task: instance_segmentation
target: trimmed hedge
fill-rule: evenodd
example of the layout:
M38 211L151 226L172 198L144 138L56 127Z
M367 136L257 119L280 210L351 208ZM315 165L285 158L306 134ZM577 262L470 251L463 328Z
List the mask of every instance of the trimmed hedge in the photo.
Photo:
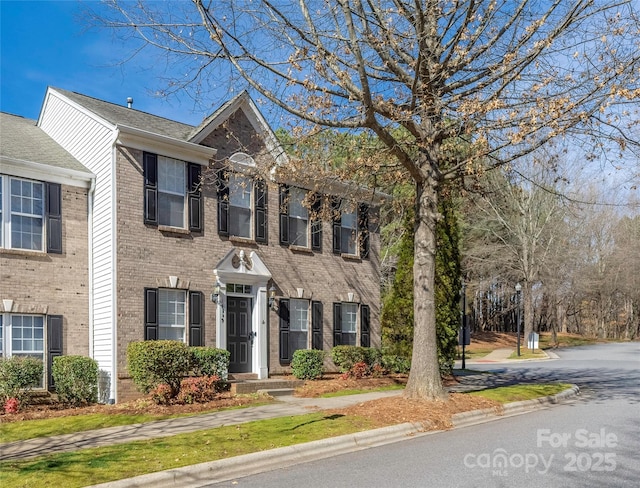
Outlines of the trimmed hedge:
M350 371L355 363L365 363L367 367L372 368L376 365L381 365L382 355L380 350L375 348L354 346L348 346L343 345L333 347L331 353L334 364L339 368L340 372L345 373Z
M392 373L397 373L404 374L409 373L411 364L411 360L406 357L395 355L386 354L382 356L382 366L388 371Z
M292 372L295 377L299 379L312 380L321 378L323 373L323 364L325 356L325 352L320 350L315 350L299 349L294 352L291 364Z
M194 374L199 377L204 376L216 376L221 380L226 381L228 378L228 369L230 358L230 352L226 350L210 347L191 347L191 366Z
M27 356L13 356L8 358L0 358L0 401L3 406L7 399L14 398L21 404L26 400L29 392L33 387L38 387L42 385L44 367L42 360Z
M52 369L52 373L57 395L61 402L67 404L76 405L96 403L98 398L98 379L99 371L97 362L89 357L70 355L68 356L58 356L53 359Z
M170 387L172 397L178 393L182 379L188 375L191 369L192 355L188 346L184 342L165 340L130 342L127 349L128 370L131 377L138 390L146 394L160 384L165 383Z

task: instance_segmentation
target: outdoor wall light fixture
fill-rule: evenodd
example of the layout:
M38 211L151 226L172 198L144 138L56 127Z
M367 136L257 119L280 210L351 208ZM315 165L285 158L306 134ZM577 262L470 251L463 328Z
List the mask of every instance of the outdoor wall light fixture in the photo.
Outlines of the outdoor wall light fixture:
M276 310L276 303L275 299L276 293L276 289L274 285L272 284L268 291L269 291L268 298L269 309Z
M217 279L214 288L213 292L211 295L211 301L215 303L219 303L220 285L221 285L219 281Z

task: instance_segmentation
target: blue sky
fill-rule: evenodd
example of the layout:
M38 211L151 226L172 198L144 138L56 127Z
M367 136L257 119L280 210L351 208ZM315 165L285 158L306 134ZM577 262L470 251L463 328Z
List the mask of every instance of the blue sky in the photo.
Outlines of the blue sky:
M1 48L0 69L0 110L34 119L38 117L47 86L52 86L82 93L96 98L125 105L128 96L134 97L134 108L183 122L197 124L208 114L194 111L193 103L173 99L169 101L152 96L156 74L144 71L133 62L124 66L118 65L128 51L119 41L113 40L111 32L105 29L89 28L83 14L87 7L99 8L98 2L80 2L76 0L54 1L0 0L0 44Z

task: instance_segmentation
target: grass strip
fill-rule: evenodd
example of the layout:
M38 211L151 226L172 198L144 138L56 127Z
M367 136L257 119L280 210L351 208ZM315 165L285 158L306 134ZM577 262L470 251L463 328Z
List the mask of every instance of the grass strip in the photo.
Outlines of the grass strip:
M572 385L563 383L554 383L550 384L519 384L476 391L469 393L472 395L480 396L503 403L508 403L512 402L528 400L557 394L572 387Z
M517 355L517 351L515 351L507 358L511 360L518 359L543 359L547 357L545 353L539 350L532 350L526 349L521 351L520 357Z
M106 447L86 449L74 452L48 455L29 460L0 462L0 486L16 488L37 486L74 488L132 477L144 474L266 450L367 430L376 426L369 420L359 417L315 413L303 415L258 421L201 431L148 441L140 441Z
M214 408L195 413L171 414L136 414L98 413L40 419L36 419L4 423L0 424L0 444L31 439L35 438L74 433L110 427L121 426L181 417L185 417L220 411L251 407L265 404L270 402L264 401L243 405L220 408Z

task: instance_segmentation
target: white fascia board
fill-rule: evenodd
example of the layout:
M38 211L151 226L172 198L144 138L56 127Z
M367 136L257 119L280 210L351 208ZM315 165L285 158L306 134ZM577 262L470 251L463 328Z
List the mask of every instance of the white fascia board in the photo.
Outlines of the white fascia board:
M47 108L49 97L55 97L64 100L65 103L74 108L83 114L92 119L96 122L112 131L115 131L115 126L97 114L67 97L53 88L48 86L36 126L42 127L42 119Z
M61 184L78 187L87 188L91 188L91 182L96 178L93 173L77 171L72 169L62 168L45 164L11 158L1 157L0 161L2 164L2 173L13 176L35 180Z
M165 156L198 164L208 166L210 161L215 155L217 151L216 149L204 146L139 129L123 125L117 125L118 135L115 143L128 147L151 152Z

